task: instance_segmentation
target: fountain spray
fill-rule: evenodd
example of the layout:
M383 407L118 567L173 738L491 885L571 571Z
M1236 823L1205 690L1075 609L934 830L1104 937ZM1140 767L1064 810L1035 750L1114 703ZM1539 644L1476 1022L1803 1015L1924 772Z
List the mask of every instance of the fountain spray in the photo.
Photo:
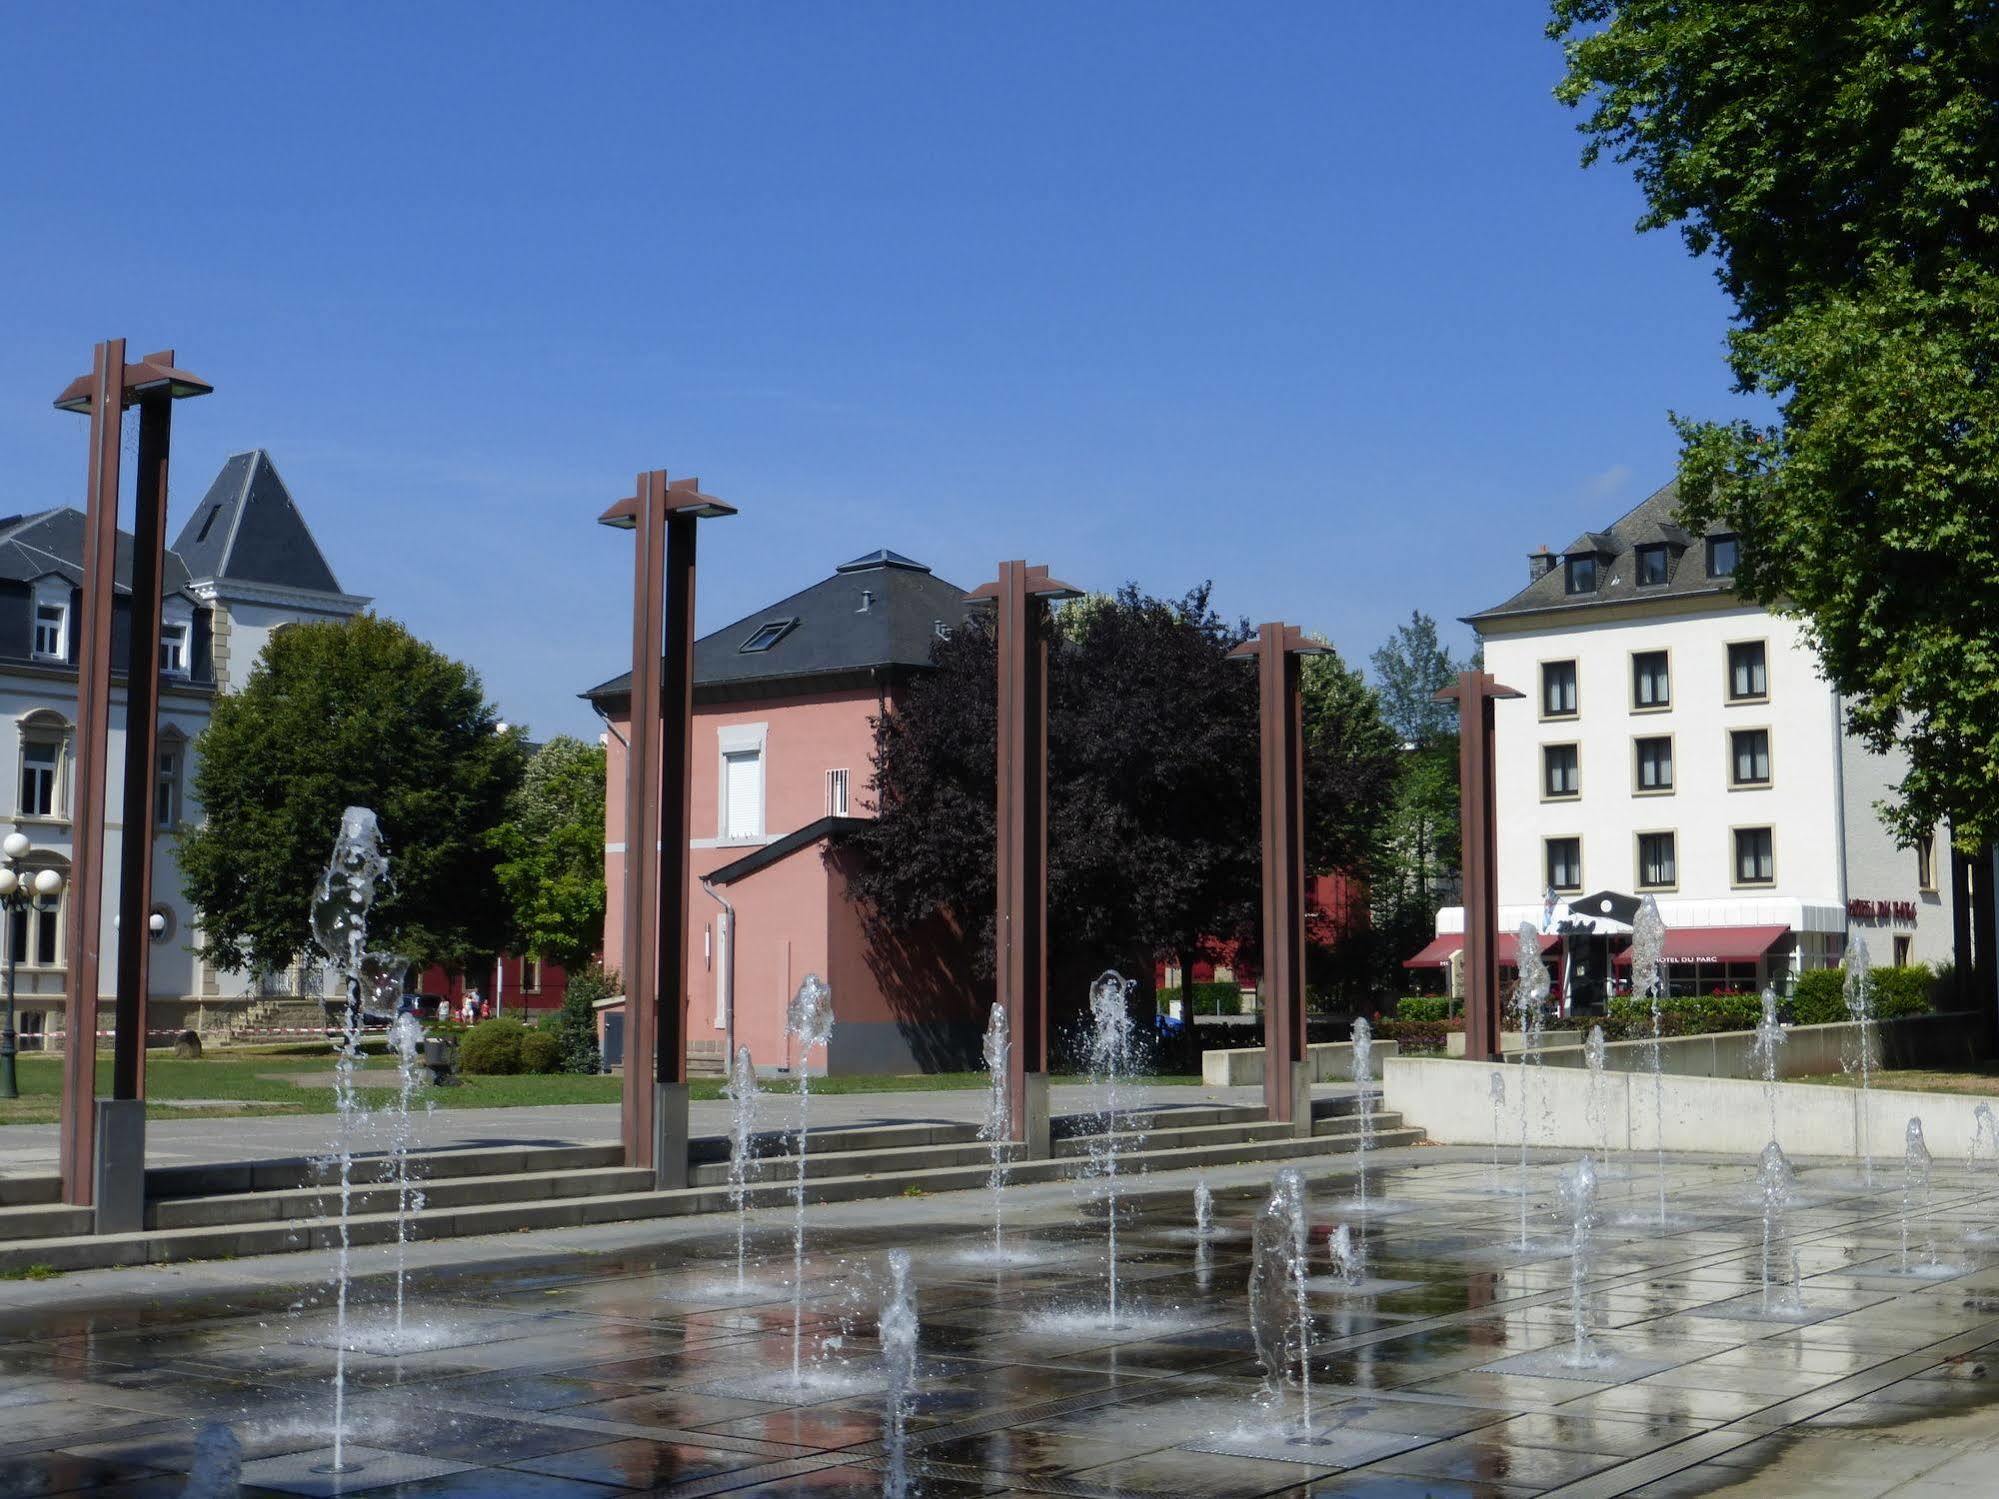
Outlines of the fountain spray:
M880 1311L878 1332L887 1381L883 1426L886 1467L883 1488L884 1499L907 1499L913 1492L907 1463L907 1425L916 1370L919 1323L910 1282L910 1258L907 1250L895 1249L887 1254L891 1285Z
M1135 1043L1129 997L1135 984L1109 969L1092 984L1089 993L1089 1028L1086 1038L1089 1070L1101 1097L1101 1128L1092 1143L1093 1171L1104 1178L1107 1203L1107 1293L1108 1327L1117 1328L1119 1309L1118 1244L1120 1126L1120 1080L1133 1069Z
M1248 1290L1252 1337L1263 1369L1265 1399L1279 1399L1295 1365L1302 1403L1301 1432L1309 1439L1311 1428L1311 1323L1306 1289L1308 1226L1304 1177L1297 1168L1284 1168L1274 1176L1271 1192L1255 1221L1252 1238L1252 1267Z
M1632 922L1632 993L1649 999L1649 1032L1646 1045L1646 1059L1654 1080L1655 1146L1658 1227L1662 1233L1666 1225L1666 1177L1664 1143L1662 1020L1661 993L1663 986L1662 964L1665 926L1654 897L1645 895Z
M1588 1076L1588 1091L1586 1101L1586 1113L1589 1126L1597 1136L1600 1150L1607 1159L1610 1148L1610 1125L1605 1075L1607 1052L1605 1036L1601 1024L1592 1024L1583 1047Z
M1360 1126L1356 1154L1356 1179L1355 1196L1356 1210L1363 1215L1367 1212L1367 1159L1374 1142L1374 1122L1368 1088L1372 1080L1372 1033L1370 1024L1363 1016L1353 1020L1351 1035L1351 1075L1356 1088L1356 1099Z
M1863 1160L1863 1182L1873 1186L1873 1163L1868 1118L1873 1052L1871 961L1865 937L1856 931L1849 936L1844 963L1843 993L1852 1028L1842 1054L1842 1065L1849 1077L1858 1074L1859 1086L1854 1102L1854 1127L1855 1151Z
M345 1001L342 1031L335 1063L335 1087L338 1122L335 1141L339 1173L340 1226L336 1262L336 1331L332 1462L322 1470L336 1475L357 1470L345 1462L345 1395L348 1342L347 1321L350 1275L350 1219L355 1132L361 1109L353 1081L358 1059L364 988L388 961L367 951L367 918L389 871L376 814L368 808L348 807L343 814L330 859L316 886L309 918L315 940L343 976Z
M1593 1252L1592 1230L1597 1182L1596 1166L1590 1156L1584 1155L1562 1177L1562 1193L1571 1211L1571 1247L1572 1347L1564 1362L1573 1369L1597 1367L1600 1361L1590 1329L1587 1285Z
M1197 1179L1194 1190L1194 1203L1195 1233L1198 1240L1207 1240L1213 1235L1213 1198L1211 1190L1204 1178Z
M731 1145L728 1178L731 1202L736 1216L736 1293L741 1296L746 1288L747 1212L747 1189L757 1154L757 1126L761 1094L750 1047L741 1045L733 1058L728 1089L732 1107Z
M1009 1058L1012 1046L1005 1003L996 1001L992 1006L982 1048L988 1074L987 1114L978 1137L990 1143L991 1157L988 1180L993 1222L992 1255L995 1264L1003 1262L1003 1218L1004 1192L1009 1171L1012 1130Z
M791 1354L792 1385L801 1384L803 1257L807 1171L810 1052L829 1040L834 1021L831 992L815 973L807 975L787 1006L787 1029L797 1043L799 1110L796 1143L797 1169L794 1194L793 1271L793 1315Z
M1523 1251L1529 1248L1529 1124L1527 1067L1542 1065L1541 1051L1544 1033L1544 1006L1551 987L1550 975L1540 956L1539 933L1532 923L1522 922L1517 930L1515 1008L1523 1039L1518 1084L1520 1117L1519 1181L1520 1195L1519 1224L1519 1246Z
M1773 985L1766 987L1761 996L1761 1014L1756 1030L1752 1054L1762 1073L1766 1103L1769 1115L1771 1140L1777 1139L1777 1087L1778 1055L1787 1038L1778 1016L1778 999Z
M1489 1074L1489 1094L1493 1120L1491 1137L1490 1180L1491 1190L1496 1193L1499 1189L1500 1173L1501 1115L1506 1096L1504 1070L1495 1068Z
M391 1024L389 1035L398 1062L399 1084L393 1116L388 1168L397 1185L395 1301L394 1337L397 1348L402 1344L405 1322L406 1253L413 1215L423 1209L425 1197L412 1172L413 1119L411 1108L413 1096L429 1079L422 1062L423 1028L415 1013L403 1010ZM401 972L396 973L396 987L400 990Z
M1904 1274L1910 1273L1909 1246L1912 1215L1920 1218L1925 1246L1924 1268L1935 1267L1938 1262L1934 1230L1932 1192L1932 1157L1926 1145L1922 1123L1919 1117L1911 1117L1906 1125L1903 1183L1900 1220L1900 1268Z
M1762 1252L1761 1256L1762 1312L1785 1314L1802 1310L1802 1301L1795 1288L1797 1256L1788 1242L1786 1215L1794 1197L1795 1177L1792 1167L1777 1141L1773 1139L1764 1147L1759 1160L1759 1184L1762 1201ZM1788 1294L1779 1294L1775 1269L1777 1253L1790 1249L1794 1285Z

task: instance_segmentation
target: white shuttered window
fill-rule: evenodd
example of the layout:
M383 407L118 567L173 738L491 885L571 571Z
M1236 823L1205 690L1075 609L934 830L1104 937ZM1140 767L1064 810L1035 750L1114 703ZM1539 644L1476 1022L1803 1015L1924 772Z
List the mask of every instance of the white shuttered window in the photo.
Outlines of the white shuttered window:
M724 756L724 774L725 840L739 840L760 837L763 832L763 763L761 750L727 752Z

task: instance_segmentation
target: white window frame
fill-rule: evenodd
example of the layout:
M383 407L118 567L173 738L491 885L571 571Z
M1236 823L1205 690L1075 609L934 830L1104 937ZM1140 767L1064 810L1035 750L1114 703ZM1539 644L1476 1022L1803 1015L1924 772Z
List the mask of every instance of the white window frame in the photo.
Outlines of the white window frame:
M191 641L191 621L165 620L161 627L161 655L160 670L162 674L183 678L190 675Z
M833 768L826 771L827 801L827 815L841 817L850 815L851 800L850 791L850 774L848 768Z
M767 842L769 770L767 751L768 726L765 722L719 726L717 730L717 772L715 842L718 847ZM732 835L729 799L729 768L731 758L754 755L759 762L757 800L752 832Z
M156 749L154 818L156 830L170 831L178 827L183 819L183 794L187 744L179 731L169 728L161 731Z
M40 661L68 662L68 626L70 602L66 588L59 598L53 591L38 590L33 597L33 614L31 624L31 658ZM54 650L43 649L41 637L43 624L42 612L45 608L56 612L54 627L56 646Z
M18 723L16 765L14 784L17 820L46 823L66 823L68 819L68 768L73 727L59 714L47 709L38 709L24 716ZM26 755L30 746L53 748L54 762L51 772L50 809L47 813L28 811L25 796Z

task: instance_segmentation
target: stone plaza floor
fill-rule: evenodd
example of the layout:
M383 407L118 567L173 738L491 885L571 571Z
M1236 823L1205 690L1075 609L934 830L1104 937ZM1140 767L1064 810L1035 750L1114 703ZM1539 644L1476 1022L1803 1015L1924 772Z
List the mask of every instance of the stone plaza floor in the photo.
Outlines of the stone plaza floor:
M241 1446L243 1495L881 1494L887 1476L876 1321L888 1248L910 1249L922 1332L907 1463L919 1494L1202 1495L1992 1494L1999 1484L1999 1255L1999 1183L1938 1165L1932 1227L1940 1261L1901 1272L1900 1162L1882 1162L1871 1192L1838 1163L1802 1171L1793 1224L1806 1310L1793 1320L1757 1320L1760 1205L1749 1165L1679 1159L1668 1164L1669 1232L1659 1233L1649 1160L1606 1165L1587 1301L1611 1369L1567 1370L1554 1355L1571 1337L1571 1273L1552 1157L1529 1174L1530 1249L1516 1251L1520 1195L1473 1150L1414 1149L1383 1153L1365 1218L1351 1211L1351 1162L1309 1161L1314 1265L1311 1441L1293 1440L1299 1391L1265 1409L1247 1316L1249 1228L1271 1168L1212 1170L1218 1235L1201 1243L1190 1233L1192 1174L1141 1179L1120 1223L1123 1325L1105 1331L1105 1209L1070 1183L1021 1188L1008 1207L1009 1264L990 1264L988 1202L978 1193L814 1206L808 1216L803 1385L792 1387L789 1215L752 1215L749 1297L734 1296L734 1220L681 1220L411 1246L404 1352L378 1352L391 1312L390 1250L358 1251L348 1404L351 1474L328 1476L332 1315L324 1255L114 1272L0 1286L0 1495L183 1495L205 1425L224 1423ZM1339 1221L1364 1229L1370 1265L1357 1291L1333 1278L1325 1240Z

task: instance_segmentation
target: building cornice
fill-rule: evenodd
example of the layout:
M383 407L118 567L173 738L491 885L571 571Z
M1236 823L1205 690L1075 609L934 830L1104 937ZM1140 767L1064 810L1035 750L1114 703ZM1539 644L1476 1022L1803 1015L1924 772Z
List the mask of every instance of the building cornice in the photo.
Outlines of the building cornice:
M1592 623L1629 623L1654 618L1678 618L1736 613L1769 615L1776 612L1739 595L1731 588L1692 594L1673 594L1650 598L1633 598L1608 601L1598 599L1499 614L1472 615L1460 618L1482 638L1572 628Z
M281 607L309 609L320 613L336 615L357 613L372 602L372 597L329 593L233 579L204 578L190 581L185 591L200 602L255 603Z

